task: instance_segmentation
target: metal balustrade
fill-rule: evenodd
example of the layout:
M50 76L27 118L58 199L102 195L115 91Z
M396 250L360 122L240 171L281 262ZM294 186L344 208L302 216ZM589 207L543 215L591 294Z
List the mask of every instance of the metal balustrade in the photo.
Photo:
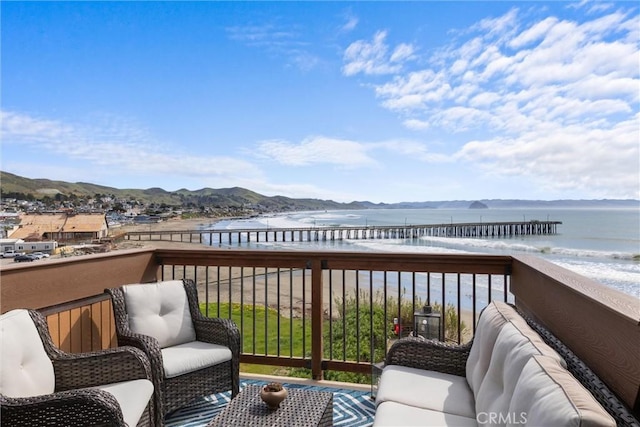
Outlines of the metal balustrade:
M509 257L479 256L460 256L455 263L455 256L404 255L391 258L387 255L335 252L310 253L267 251L228 251L234 256L185 259L183 253L161 250L158 254L161 280L192 279L197 283L203 310L208 316L234 318L243 337L242 362L261 364L312 368L314 378L320 378L327 369L368 374L371 363L382 360L390 343L400 335L407 335L413 327L413 313L422 309L423 305L436 306L442 313L442 337L457 343L469 340L473 334L478 313L493 299L513 302L513 297L509 292ZM252 265L251 257L260 252L259 266ZM482 263L481 273L472 272ZM354 309L358 315L348 317ZM394 325L400 326L394 334Z

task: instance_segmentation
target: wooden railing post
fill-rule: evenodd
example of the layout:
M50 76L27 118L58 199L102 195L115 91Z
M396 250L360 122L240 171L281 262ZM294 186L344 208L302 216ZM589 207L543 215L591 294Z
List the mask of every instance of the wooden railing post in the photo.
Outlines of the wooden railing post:
M311 306L312 326L312 341L311 356L312 376L314 380L323 380L323 374L322 364L323 358L323 304L322 261L319 259L314 259L311 264L311 270L312 302Z

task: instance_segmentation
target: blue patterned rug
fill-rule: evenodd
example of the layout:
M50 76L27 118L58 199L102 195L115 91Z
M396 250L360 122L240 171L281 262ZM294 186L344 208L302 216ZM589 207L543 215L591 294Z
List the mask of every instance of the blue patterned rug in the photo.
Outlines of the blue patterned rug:
M333 403L333 426L338 427L367 427L372 425L375 408L374 403L370 398L369 392L342 389L327 387L312 386L289 383L283 383L287 388L310 389L316 391L332 392L334 396ZM166 427L204 427L223 409L230 400L230 392L211 395L200 399L195 402L170 414L166 420ZM241 380L240 389L249 384L261 385L267 382L258 380Z

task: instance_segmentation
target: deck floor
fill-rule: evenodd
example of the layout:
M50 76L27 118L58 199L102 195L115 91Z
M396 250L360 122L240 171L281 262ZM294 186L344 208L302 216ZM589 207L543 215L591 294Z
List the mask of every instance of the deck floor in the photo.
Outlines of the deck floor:
M330 387L290 383L284 382L285 387L292 388L302 388L319 391L330 392L334 393L333 410L333 426L338 427L367 427L372 425L375 408L374 402L370 399L370 392ZM230 392L225 392L204 397L187 406L172 413L166 418L166 427L205 427L226 405L230 400ZM267 380L241 379L241 389L248 384L266 384Z

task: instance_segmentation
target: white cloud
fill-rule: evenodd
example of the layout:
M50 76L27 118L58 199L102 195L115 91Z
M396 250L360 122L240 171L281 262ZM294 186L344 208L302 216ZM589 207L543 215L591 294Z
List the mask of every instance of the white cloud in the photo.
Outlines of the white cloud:
M506 33L517 27L518 23L517 18L518 10L514 8L501 17L495 18L484 18L471 28L473 30L479 30L490 36L497 35L495 36L501 37Z
M268 23L266 24L229 27L226 30L230 38L247 44L251 46L268 47L277 47L286 44L299 44L297 40L298 36L297 32L277 26L273 24Z
M582 0L578 2L572 2L568 3L566 7L569 9L586 9L588 13L596 13L605 11L610 9L614 7L614 4L610 2L599 0L601 1L587 0Z
M359 23L359 19L356 17L352 16L348 16L345 23L342 25L341 30L343 32L349 32L355 29Z
M382 104L389 109L400 111L404 110L408 111L416 109L424 109L430 103L437 103L449 97L451 89L444 73L437 73L431 70L423 70L410 73L406 76L397 76L390 82L376 87L376 95L381 98L385 99Z
M412 45L403 43L397 46L394 50L389 59L389 61L395 63L399 62L403 62L410 59L414 57L415 48Z
M430 122L425 120L413 119L408 119L404 121L403 120L403 125L408 128L414 130L424 130L430 128L431 126Z
M431 152L426 144L414 141L400 140L393 140L374 144L374 147L386 150L395 154L399 154L411 159L415 159L426 162L433 163L445 163L453 161L455 157L432 152ZM419 126L419 122L415 125Z
M557 98L570 104L577 101L591 107L580 110L586 115L598 114L592 107L598 104L585 102L592 94L576 92L598 81L598 98L609 96L616 99L609 103L599 103L603 108L599 113L605 116L625 109L620 107L610 108L615 103L631 104L637 100L638 69L637 64L638 44L624 41L625 25L630 20L638 21L635 17L624 20L622 13L580 24L551 17L530 24L519 23L525 29L503 40L496 30L504 27L510 33L516 26L514 11L501 18L482 22L476 28L491 29L488 33L463 41L457 50L454 46L444 50L432 59L441 66L410 71L404 75L397 75L390 81L375 86L376 95L381 98L383 106L393 110L413 114L412 120L420 120L414 113L421 110L426 119L452 107L469 107L469 103L477 104L478 100L489 99L483 93L491 94L492 103L487 104L486 114L495 115L500 112L489 107L496 104L495 95L506 101L513 100L521 92L531 92L531 99L552 90ZM622 35L622 40L604 41L613 30ZM486 122L477 122L478 127L486 126ZM514 46L527 48L513 51ZM499 118L489 123L501 123ZM501 42L490 41L498 38Z
M70 127L54 120L38 119L30 116L8 111L0 111L0 122L2 126L2 135L5 142L11 138L30 139L43 142L49 142L68 134L73 131Z
M590 193L597 197L605 197L636 198L640 197L639 176L640 147L638 143L638 129L640 129L640 114L631 119L617 124L609 129L594 129L588 130L579 125L562 127L549 132L532 132L515 139L497 138L490 140L478 140L467 143L455 156L461 160L479 165L488 173L495 175L508 175L528 176L541 185L552 190L577 189Z
M272 183L259 180L252 180L239 183L241 187L250 189L264 195L271 196L282 196L294 198L313 198L347 203L358 199L358 195L341 190L339 191L334 191L319 187L312 184L297 183L293 184L277 183Z
M227 27L226 31L230 39L246 44L248 46L262 49L272 55L286 58L287 65L292 65L303 71L308 71L316 67L321 63L321 59L316 55L310 52L309 47L310 43L304 40L302 31L292 26L289 27L270 23L265 24Z
M372 85L382 106L399 114L406 128L423 133L485 135L482 139L475 137L458 151L457 160L483 166L486 173L524 175L549 188L575 189L605 196L638 197L639 168L638 137L638 104L640 100L640 71L637 66L640 55L640 19L638 12L591 7L588 15L576 11L573 18L559 18L550 14L534 20L514 9L502 16L482 20L465 31L457 32L450 45L441 47L429 58L419 58L415 63L428 63L428 67L394 71L393 78ZM379 58L386 58L385 32L380 32L371 44L359 41L350 46L356 52L344 52L353 67L346 74L373 74L374 64L387 64ZM576 9L586 10L590 3Z
M549 17L537 23L536 23L529 28L525 30L508 42L508 46L515 49L521 48L538 41L543 38L544 38L545 34L549 32L550 28L557 24L558 19L554 17Z
M257 154L285 165L300 166L315 164L332 164L344 167L372 166L377 162L367 154L368 148L365 144L354 141L319 136L307 137L298 144L280 140L264 141L258 144Z
M413 58L415 49L411 44L401 44L394 48L393 52L389 54L389 47L385 42L387 35L387 31L379 31L374 36L372 41L359 40L348 46L344 53L343 59L345 63L343 69L343 73L348 76L354 75L360 73L372 75L381 74L390 74L397 73L401 71L405 62Z
M57 121L36 118L23 114L7 111L0 112L3 144L19 144L33 150L42 150L90 165L108 167L114 172L123 172L137 175L156 174L165 174L170 170L179 170L181 175L194 178L246 175L261 176L261 172L253 165L247 161L225 156L211 156L192 154L177 151L153 139L147 132L124 120L112 117L93 117L92 125L64 123Z

